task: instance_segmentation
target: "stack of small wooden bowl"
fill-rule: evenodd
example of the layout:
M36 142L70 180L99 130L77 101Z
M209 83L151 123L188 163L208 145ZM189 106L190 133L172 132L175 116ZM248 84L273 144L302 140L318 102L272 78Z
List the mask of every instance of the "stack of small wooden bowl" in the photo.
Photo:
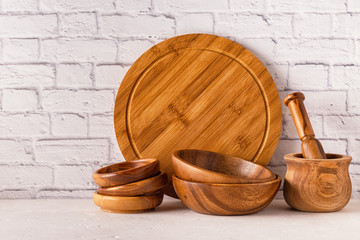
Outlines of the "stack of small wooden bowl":
M257 212L265 208L274 198L278 191L281 181L280 176L274 174L269 170L262 166L246 160L236 157L224 155L218 153L206 151L188 149L174 152L172 156L172 161L175 174L172 178L174 188L178 196L186 206L194 211L205 214L224 215L239 215Z
M161 204L163 199L162 189L167 185L167 177L166 173L160 173L159 160L148 158L150 159L142 159L118 163L104 167L94 172L93 177L94 181L99 187L97 191L93 195L93 199L96 205L100 207L103 210L108 212L129 213L133 213L150 211Z

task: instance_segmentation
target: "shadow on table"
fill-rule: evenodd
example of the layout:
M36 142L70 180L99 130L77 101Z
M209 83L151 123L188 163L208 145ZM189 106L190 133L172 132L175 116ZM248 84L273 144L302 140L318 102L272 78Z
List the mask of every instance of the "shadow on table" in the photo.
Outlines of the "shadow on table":
M159 212L166 211L186 211L188 210L185 205L180 201L182 200L177 199L173 199L166 198L163 202L163 203L155 210Z

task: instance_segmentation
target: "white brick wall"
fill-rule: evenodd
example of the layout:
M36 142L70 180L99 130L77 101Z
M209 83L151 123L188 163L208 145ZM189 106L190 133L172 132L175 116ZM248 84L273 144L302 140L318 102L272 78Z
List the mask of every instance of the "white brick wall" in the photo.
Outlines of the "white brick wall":
M113 107L116 93L122 79L131 65L146 49L167 38L177 35L194 32L216 34L236 41L251 50L267 67L275 80L282 99L290 92L300 90L306 94L306 104L316 134L323 144L326 151L351 155L353 160L350 170L354 188L354 197L360 198L360 4L358 0L319 1L307 0L194 0L79 0L75 1L61 0L0 0L0 198L89 198L94 188L90 173L99 166L123 160L114 135L113 122ZM271 169L283 176L286 170L282 155L300 151L300 144L289 110L283 105L283 128L280 142L270 164Z

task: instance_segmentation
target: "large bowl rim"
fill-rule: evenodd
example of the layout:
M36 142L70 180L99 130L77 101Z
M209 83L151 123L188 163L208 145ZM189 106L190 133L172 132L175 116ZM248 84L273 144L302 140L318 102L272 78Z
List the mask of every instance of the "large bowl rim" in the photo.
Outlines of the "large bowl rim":
M192 184L207 185L221 187L236 187L254 185L258 186L261 185L268 185L272 184L276 182L280 182L281 183L282 178L277 174L273 174L277 177L274 180L262 182L250 183L210 183L204 182L190 181L182 179L173 174L172 177L173 181L174 179L180 181L181 181Z

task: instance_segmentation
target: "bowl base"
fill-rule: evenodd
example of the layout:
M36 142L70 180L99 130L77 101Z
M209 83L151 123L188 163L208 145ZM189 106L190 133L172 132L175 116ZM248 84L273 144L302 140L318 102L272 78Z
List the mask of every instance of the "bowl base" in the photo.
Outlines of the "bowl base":
M150 212L155 210L155 208L148 209L134 210L119 210L107 209L101 208L102 211L109 213L118 213L122 214L126 213L124 214L131 213L129 214L134 213L139 213Z

